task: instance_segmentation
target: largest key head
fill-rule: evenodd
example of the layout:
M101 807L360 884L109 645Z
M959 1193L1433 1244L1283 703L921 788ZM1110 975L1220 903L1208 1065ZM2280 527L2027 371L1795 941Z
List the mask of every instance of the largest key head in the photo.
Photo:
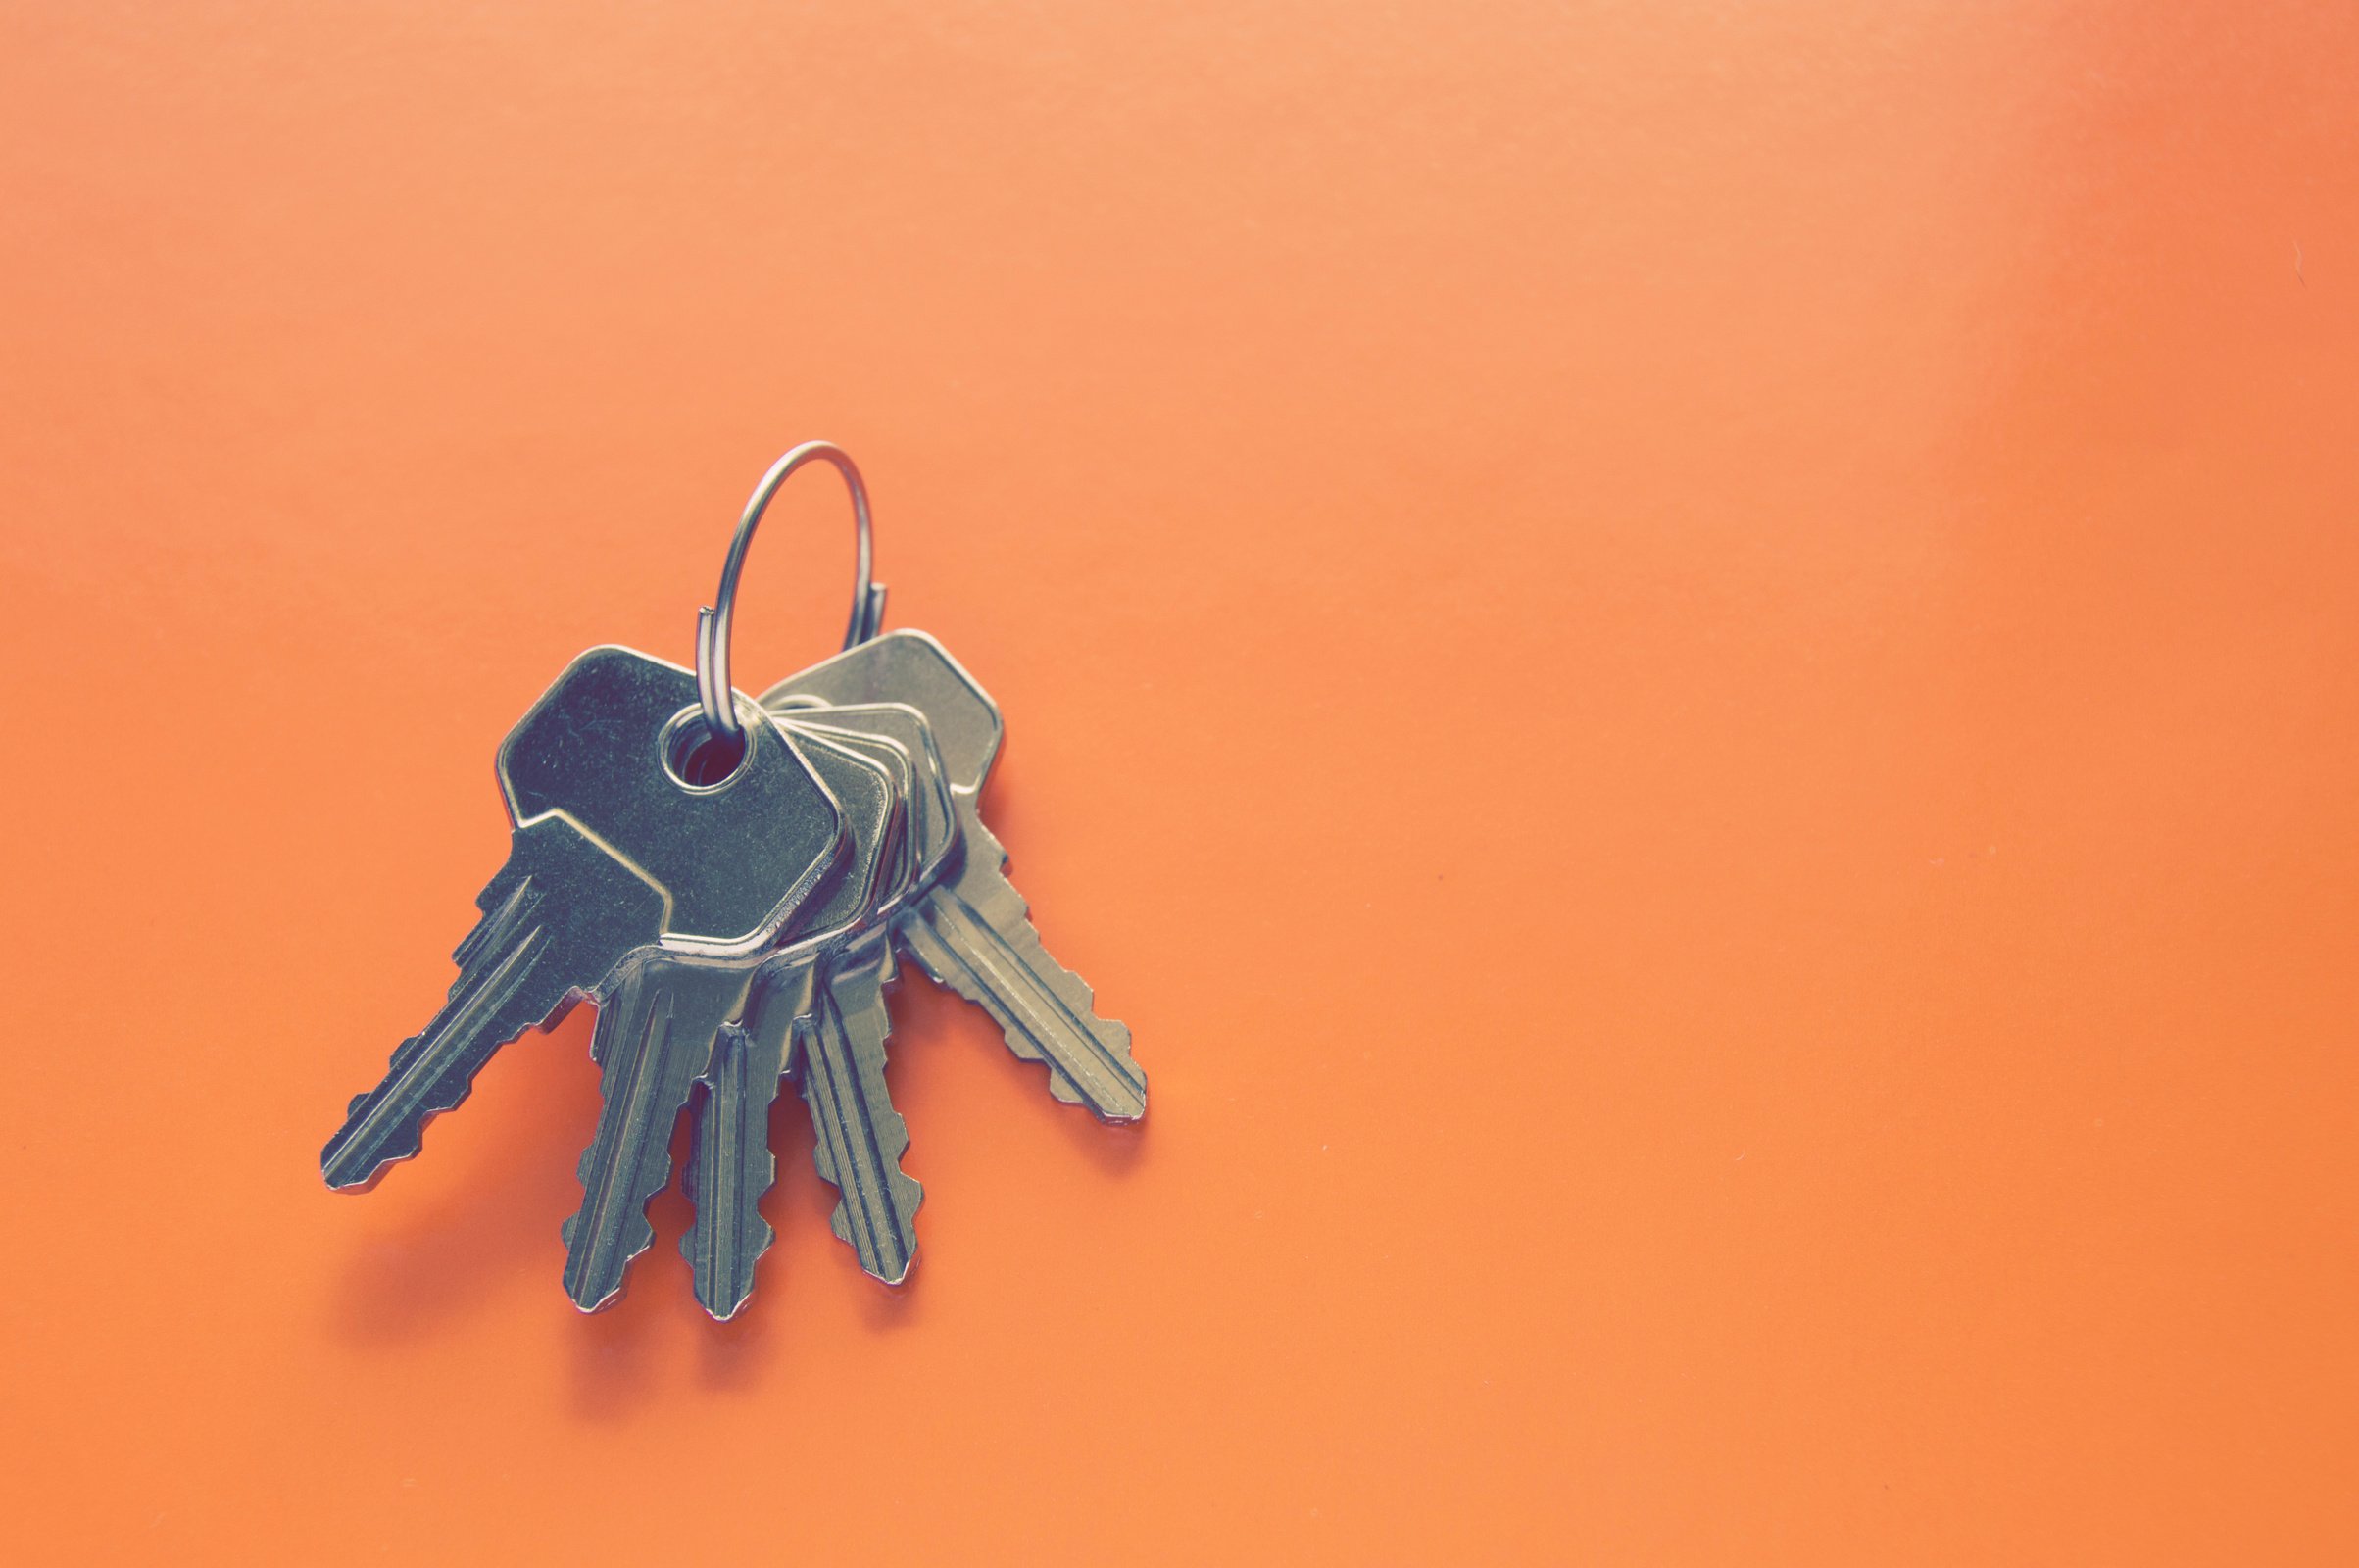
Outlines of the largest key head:
M562 817L662 895L664 946L721 956L764 947L838 861L845 841L839 806L791 738L748 701L739 704L745 738L742 753L716 763L699 710L696 679L691 670L632 650L603 646L579 655L512 731L498 750L497 773L516 827Z

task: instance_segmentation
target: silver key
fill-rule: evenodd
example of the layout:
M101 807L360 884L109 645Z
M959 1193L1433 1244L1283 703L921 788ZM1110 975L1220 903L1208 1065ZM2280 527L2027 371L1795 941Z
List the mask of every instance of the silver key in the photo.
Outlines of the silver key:
M1096 1015L1092 988L1050 956L1029 918L1025 901L1006 878L1007 853L982 822L976 796L960 797L962 858L956 872L916 901L895 926L897 938L932 978L984 1008L999 1023L1014 1055L1047 1065L1051 1094L1064 1102L1084 1104L1103 1120L1126 1123L1145 1115L1147 1079L1131 1056L1131 1033L1125 1024Z
M680 1245L691 1265L696 1299L716 1319L727 1320L743 1307L753 1291L755 1266L771 1244L774 1233L759 1211L759 1200L774 1180L775 1162L768 1145L768 1116L784 1067L785 1030L772 1035L741 1020L723 1025L717 1034L707 1075L708 1094L699 1110L687 1180L697 1218Z
M1015 1055L1048 1066L1051 1092L1059 1100L1085 1104L1106 1121L1134 1121L1145 1112L1146 1078L1131 1056L1130 1031L1120 1022L1097 1017L1091 988L1048 956L1020 895L1006 879L1007 853L980 820L978 797L1004 732L997 706L937 641L920 632L892 632L847 651L772 688L762 701L775 712L803 698L834 702L902 701L925 714L936 736L961 822L959 859L947 878L914 900L895 923L896 938L932 977L992 1013Z
M717 1061L774 1064L799 1073L816 1136L816 1161L821 1175L837 1183L844 1196L835 1220L836 1232L854 1245L863 1266L896 1284L906 1273L914 1244L911 1222L921 1190L898 1166L908 1136L885 1088L883 1047L888 1028L882 996L890 951L881 907L901 894L915 869L913 834L903 830L892 843L891 865L875 877L857 920L792 944L765 962L749 1003L748 1018ZM794 727L812 745L863 749L889 769L905 796L916 781L910 756L897 741L863 731L798 722ZM699 1296L715 1315L728 1316L750 1292L752 1259L769 1239L766 1227L749 1227L743 1273L731 1278L715 1267L709 1286L701 1277ZM717 1079L705 1114L723 1117L725 1079ZM703 1269L701 1238L693 1233L682 1246ZM866 952L847 958L847 946L860 933Z
M767 721L748 725L744 756L722 781L702 787L682 781L697 687L690 671L628 650L601 647L578 657L502 743L496 766L514 827L510 858L476 901L484 916L454 956L462 971L447 1003L422 1032L399 1047L381 1083L353 1101L344 1124L321 1151L322 1174L332 1188L367 1188L388 1164L418 1153L425 1122L464 1101L477 1072L499 1046L618 981L627 959L647 949L717 956L765 950L844 854L846 834L837 803L786 733Z
M697 1298L715 1318L731 1317L751 1295L756 1265L773 1237L758 1206L774 1178L774 1161L767 1145L766 1118L783 1064L782 1043L749 1033L740 1022L756 1002L759 973L782 959L818 954L867 920L907 843L905 782L865 750L816 733L799 736L809 758L842 802L853 844L842 872L788 932L784 948L730 963L731 984L698 1019L697 1064L687 1080L665 1080L665 1098L650 1102L649 1113L662 1119L662 1147L693 1081L705 1083L688 1178L697 1219L679 1243L692 1267ZM642 1177L636 1207L628 1209L632 1257L648 1244L643 1209L668 1173L667 1160ZM592 1310L608 1297L576 1295L577 1303ZM691 987L701 983L696 971L672 968ZM621 1283L618 1274L589 1281L594 1288ZM595 1152L585 1158L585 1214L589 1213L588 1173Z
M921 631L902 629L882 634L810 667L764 692L761 704L773 710L814 699L836 708L874 704L906 704L925 716L954 793L970 793L980 787L1000 745L1004 727L996 705L934 638Z

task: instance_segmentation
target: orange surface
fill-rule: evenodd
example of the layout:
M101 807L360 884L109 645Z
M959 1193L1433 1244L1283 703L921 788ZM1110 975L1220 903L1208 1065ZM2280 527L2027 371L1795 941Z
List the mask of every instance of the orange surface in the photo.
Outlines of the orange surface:
M0 15L0 390L11 1076L0 1108L9 1276L0 1297L0 1541L10 1561L2347 1563L2359 1558L2359 16L2351 6L1064 4L1013 6L13 5ZM844 441L873 476L891 622L940 634L1005 703L1011 738L989 804L1051 941L1135 1027L1155 1109L1135 1136L1058 1106L955 997L906 984L893 1072L927 1193L914 1285L891 1296L833 1243L800 1121L782 1113L777 1245L749 1317L714 1327L690 1302L675 1195L620 1309L583 1320L560 1293L558 1233L597 1100L586 1012L509 1049L415 1162L358 1200L320 1188L318 1146L436 1001L506 834L488 765L499 736L574 651L611 640L684 659L743 493L777 450L814 433ZM737 660L755 688L829 648L850 557L840 492L798 479L753 556Z

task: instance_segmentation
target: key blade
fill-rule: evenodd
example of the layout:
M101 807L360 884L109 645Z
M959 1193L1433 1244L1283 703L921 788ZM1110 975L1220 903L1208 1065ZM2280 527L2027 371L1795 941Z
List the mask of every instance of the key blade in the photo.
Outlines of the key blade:
M810 1018L799 1034L798 1074L814 1132L814 1162L819 1175L837 1188L841 1197L830 1222L835 1234L854 1248L861 1268L887 1284L902 1284L915 1256L914 1215L922 1200L922 1187L899 1167L909 1142L905 1120L893 1106L884 1079L890 1023L883 991L892 974L891 946L879 940L867 951L850 957L814 991Z
M767 1139L769 1109L776 1095L791 1019L779 1019L773 1028L733 1023L721 1029L706 1078L708 1091L699 1106L687 1182L697 1217L679 1245L691 1266L696 1298L715 1320L727 1321L745 1305L754 1289L756 1265L775 1237L759 1210L760 1200L774 1182L775 1162Z
M602 1111L596 1133L578 1167L585 1194L579 1211L560 1229L568 1252L563 1278L568 1294L583 1312L599 1311L619 1298L629 1264L653 1243L646 1207L670 1177L670 1136L695 1083L705 1070L721 1028L737 1011L752 971L742 967L693 968L657 953L629 966L601 1009L592 1048L601 1067Z
M1131 1056L1131 1032L1125 1024L1096 1015L1093 990L1050 956L1028 917L1026 903L1006 877L1007 852L983 824L973 796L959 801L965 842L964 859L957 873L923 897L896 926L897 937L932 978L984 1008L1000 1025L1014 1055L1047 1065L1051 1093L1061 1102L1084 1104L1106 1122L1133 1122L1146 1113L1147 1077Z
M446 1003L424 1029L398 1048L380 1084L352 1101L344 1124L321 1151L321 1172L331 1189L368 1190L389 1165L418 1154L425 1123L465 1101L478 1072L499 1048L562 1010L572 996L589 993L634 949L656 941L662 930L664 897L562 819L553 818L516 830L507 864L477 899L484 915L454 954L462 971ZM563 911L548 906L553 896L565 901Z

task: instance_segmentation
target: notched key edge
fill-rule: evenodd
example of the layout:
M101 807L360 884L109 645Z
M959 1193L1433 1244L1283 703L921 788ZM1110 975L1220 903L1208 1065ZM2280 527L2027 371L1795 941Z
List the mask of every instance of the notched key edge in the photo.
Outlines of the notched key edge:
M729 1321L751 1300L758 1265L776 1237L759 1205L775 1181L776 1165L767 1141L768 1120L782 1069L783 1032L749 1029L743 1021L724 1025L716 1039L702 1098L694 1102L693 1135L686 1181L696 1216L678 1246L691 1267L695 1298L715 1321Z
M1148 1078L1131 1054L1131 1031L1126 1023L1097 1014L1094 987L1051 956L1028 915L1028 904L1006 876L1007 852L983 823L971 797L960 802L965 861L910 907L895 926L896 939L930 977L981 1007L1000 1025L1009 1050L1020 1059L1044 1063L1054 1099L1085 1106L1104 1122L1134 1123L1146 1114ZM1076 1071L1087 1066L1101 1089L1084 1088ZM1053 1048L1059 1040L1075 1048L1061 1053Z
M829 1222L833 1233L853 1249L863 1270L887 1285L902 1285L916 1259L914 1221L924 1198L923 1187L901 1166L909 1144L906 1121L892 1102L885 1078L891 1024L884 994L895 976L889 945L815 985L811 1011L797 1023L796 1056L801 1091L814 1131L813 1161L817 1173L840 1193Z
M427 1124L464 1102L490 1056L531 1028L550 1025L600 983L623 956L661 933L662 894L563 819L553 818L516 830L508 861L476 901L484 915L456 950L463 971L427 1027L398 1046L380 1082L349 1102L346 1120L321 1150L321 1176L336 1191L366 1192L389 1167L418 1155ZM592 918L558 910L563 927L545 918L543 882L580 883Z

